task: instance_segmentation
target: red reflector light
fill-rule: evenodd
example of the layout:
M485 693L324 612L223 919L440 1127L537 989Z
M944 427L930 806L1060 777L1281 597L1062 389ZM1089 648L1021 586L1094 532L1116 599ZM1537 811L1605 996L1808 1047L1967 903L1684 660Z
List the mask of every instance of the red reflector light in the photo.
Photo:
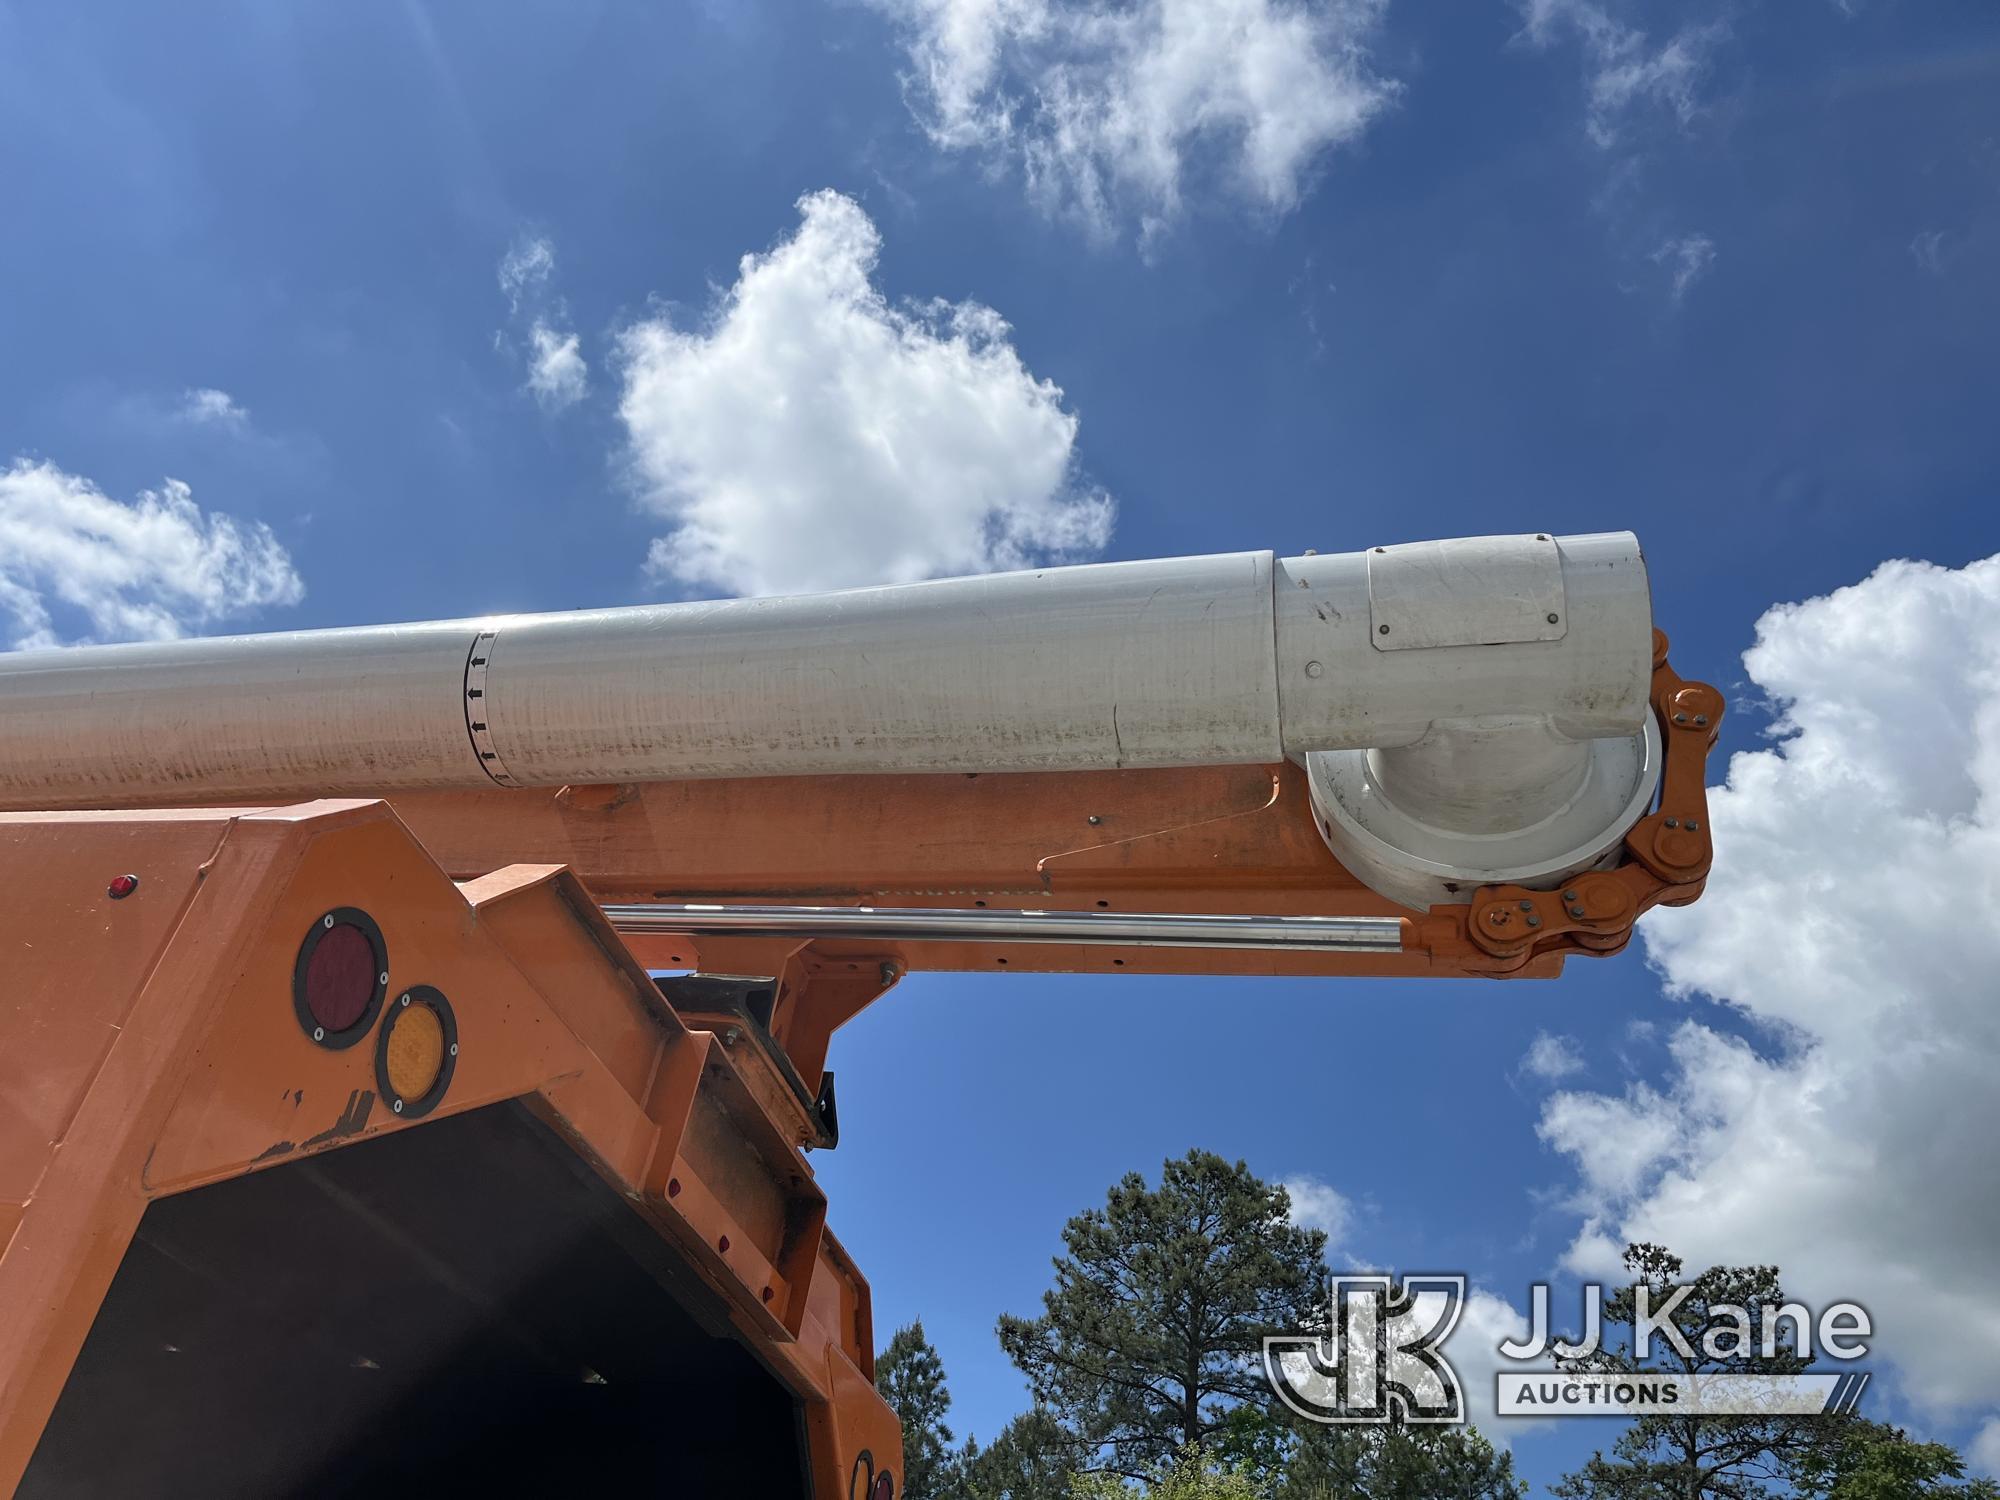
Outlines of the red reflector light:
M331 1032L345 1031L357 1023L367 1009L376 987L377 976L372 945L357 927L342 925L328 929L308 961L305 981L306 1003L317 1024Z
M292 996L297 1021L315 1043L337 1049L353 1045L366 1033L382 1002L387 986L387 956L379 929L367 914L355 908L339 908L316 921L301 945L293 973Z
M894 1500L894 1483L892 1475L885 1471L879 1474L871 1490L870 1500Z
M128 873L116 876L108 883L107 894L111 899L121 900L133 893L139 887L139 876Z

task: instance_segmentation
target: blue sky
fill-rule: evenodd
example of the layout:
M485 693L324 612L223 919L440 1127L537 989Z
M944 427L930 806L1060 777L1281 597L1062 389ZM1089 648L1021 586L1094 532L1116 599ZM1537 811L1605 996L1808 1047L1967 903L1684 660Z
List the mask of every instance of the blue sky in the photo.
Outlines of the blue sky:
M2000 10L1969 2L1305 4L1230 0L1238 26L1176 51L1159 0L1092 31L1077 4L1023 3L1043 29L1009 32L987 0L874 4L0 6L0 560L0 624L13 642L368 622L888 579L1031 558L1350 548L1437 535L1636 528L1678 664L1735 696L1725 750L1748 751L1716 889L1652 947L1539 986L916 977L837 1039L846 1140L822 1166L839 1231L874 1279L880 1331L921 1314L951 1371L958 1427L989 1438L1024 1399L990 1332L997 1313L1033 1311L1061 1223L1122 1174L1199 1144L1341 1195L1344 1250L1380 1265L1469 1271L1500 1297L1588 1260L1590 1235L1720 1225L1717 1254L1779 1258L1823 1298L1878 1295L1890 1411L2000 1460L1990 1249L1994 1108L1951 1060L1994 1059L1992 941L1925 924L1995 882L2000 581L1975 564L2000 549ZM1768 1157L1816 1164L1782 1232L1735 1210ZM1523 1470L1543 1479L1609 1431L1520 1434ZM1930 561L1769 624L1763 656L1743 666L1766 610L1855 585L1893 557ZM1855 1230L1899 1180L1930 1186L1896 1236ZM1915 1333L1956 1319L1974 1346L1919 1371ZM1889 871L1904 871L1897 943L1868 928ZM1868 1069L1907 1040L1893 1089ZM1801 909L1854 917L1800 936ZM1791 703L1787 745L1764 733Z

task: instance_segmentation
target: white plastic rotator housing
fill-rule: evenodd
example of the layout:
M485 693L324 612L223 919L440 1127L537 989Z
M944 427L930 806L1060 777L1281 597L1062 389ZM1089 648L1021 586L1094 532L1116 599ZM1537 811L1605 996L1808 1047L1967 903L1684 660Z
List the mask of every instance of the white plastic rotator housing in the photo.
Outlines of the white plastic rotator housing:
M1316 819L1336 856L1372 889L1415 909L1459 901L1480 885L1510 883L1545 890L1581 872L1614 864L1625 833L1650 808L1660 776L1662 747L1649 703L1653 627L1647 574L1636 536L1622 532L1556 538L1545 534L1429 542L1279 560L1274 577L1281 717L1285 744L1315 746L1303 755Z

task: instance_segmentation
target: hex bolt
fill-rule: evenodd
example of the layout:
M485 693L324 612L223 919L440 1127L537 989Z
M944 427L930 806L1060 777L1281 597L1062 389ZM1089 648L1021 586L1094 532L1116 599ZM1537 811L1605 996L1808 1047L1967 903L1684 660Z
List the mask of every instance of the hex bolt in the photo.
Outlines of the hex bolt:
M1318 660L1307 661L1304 671L1308 677L1316 679L1323 675L1324 668Z
M1708 716L1704 714L1696 714L1694 721L1697 727L1705 727L1708 723Z
M726 1028L722 1034L722 1041L726 1047L733 1047L740 1040L741 1032L738 1027L732 1026Z
M1679 827L1679 820L1673 817L1669 817L1665 819L1664 826L1669 829L1674 829Z
M1585 910L1580 905L1576 906L1571 906L1568 910L1571 917L1575 919L1583 919L1585 916Z
M1566 890L1562 893L1562 899L1568 903L1575 903L1580 899L1574 889Z
M1677 724L1685 724L1687 721L1687 717L1684 713L1676 712L1673 716L1673 722Z
M1698 821L1691 819L1686 821L1685 828L1691 832L1696 832L1700 831L1700 825Z
M1527 918L1527 925L1532 928L1541 926L1541 919L1538 915L1530 914Z
M1518 905L1520 910L1524 912L1530 912L1535 908L1532 900L1524 899L1519 901Z

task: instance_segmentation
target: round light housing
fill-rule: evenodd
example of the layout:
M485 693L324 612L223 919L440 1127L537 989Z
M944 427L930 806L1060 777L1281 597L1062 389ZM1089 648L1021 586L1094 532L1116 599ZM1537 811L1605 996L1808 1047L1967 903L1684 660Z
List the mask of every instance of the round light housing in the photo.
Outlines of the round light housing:
M336 1051L351 1046L365 1035L382 1005L388 982L386 948L378 925L364 912L354 908L336 908L317 919L300 945L294 968L292 993L295 1015L305 1033L314 1043Z
M418 985L400 993L390 1005L379 1036L376 1055L377 1080L383 1098L394 1115L405 1120L428 1114L444 1098L454 1070L458 1051L458 1036L454 1013L447 998L434 987Z

